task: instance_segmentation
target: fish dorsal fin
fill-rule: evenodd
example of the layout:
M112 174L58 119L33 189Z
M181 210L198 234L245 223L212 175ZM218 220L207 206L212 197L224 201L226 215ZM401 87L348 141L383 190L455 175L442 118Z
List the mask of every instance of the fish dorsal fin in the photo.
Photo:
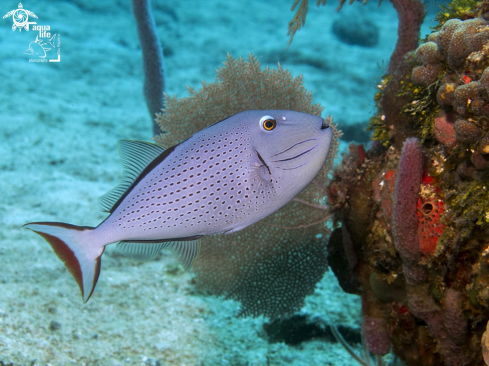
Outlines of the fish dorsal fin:
M119 184L114 188L99 198L98 203L100 210L106 212L111 212L117 202L126 192L136 180L144 169L157 157L162 154L165 150L162 146L155 144L141 141L129 140L119 140L118 143L119 153L122 161L123 169L122 178Z
M186 238L176 241L122 241L117 245L117 249L125 256L131 259L139 261L149 261L157 255L161 249L168 248L180 263L185 270L188 270L192 265L199 252L200 244L200 236L195 236L197 237Z

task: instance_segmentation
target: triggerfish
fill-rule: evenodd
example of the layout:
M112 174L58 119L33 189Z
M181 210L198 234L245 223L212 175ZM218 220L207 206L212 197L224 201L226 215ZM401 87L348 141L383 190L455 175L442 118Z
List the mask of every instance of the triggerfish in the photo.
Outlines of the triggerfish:
M169 248L185 269L190 268L199 250L200 238L205 235L236 232L268 216L289 202L313 181L325 162L334 133L322 117L286 110L249 110L232 116L204 129L168 150L159 145L141 141L121 140L118 145L123 167L122 179L118 186L99 198L99 207L110 214L98 227L77 226L58 222L34 222L23 225L44 238L78 283L84 302L88 301L98 280L105 245L119 241L118 247L127 257L138 260L149 260L163 248Z

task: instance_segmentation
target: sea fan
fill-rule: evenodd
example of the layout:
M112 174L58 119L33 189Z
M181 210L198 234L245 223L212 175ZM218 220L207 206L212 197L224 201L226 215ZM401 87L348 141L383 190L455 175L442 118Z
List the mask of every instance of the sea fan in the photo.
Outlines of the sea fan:
M202 239L201 251L194 264L197 287L215 295L223 295L241 301L241 314L257 316L264 315L272 318L297 311L303 304L305 296L312 293L316 284L322 277L327 267L326 243L329 232L325 224L329 217L325 202L328 173L338 149L338 137L342 134L330 123L335 134L327 161L316 178L298 197L278 211L261 221L241 231L228 235L207 236ZM218 69L215 83L204 83L199 91L189 88L189 98L167 97L166 108L156 119L160 126L166 133L156 137L157 142L165 146L175 145L202 129L239 112L252 109L275 109L292 110L319 116L323 108L316 104L312 104L312 94L304 89L301 76L293 78L290 72L278 65L278 69L262 68L256 58L251 53L248 60L233 59L229 54L223 68Z

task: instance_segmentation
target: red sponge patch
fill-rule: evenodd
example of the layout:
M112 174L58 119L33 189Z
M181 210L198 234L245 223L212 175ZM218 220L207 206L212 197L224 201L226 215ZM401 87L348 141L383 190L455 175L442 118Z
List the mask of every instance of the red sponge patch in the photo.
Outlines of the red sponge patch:
M420 242L420 251L426 255L430 255L435 252L437 243L439 238L443 232L445 227L440 221L442 215L444 211L444 204L442 200L434 198L432 199L424 199L420 197L417 203L418 230L418 234Z

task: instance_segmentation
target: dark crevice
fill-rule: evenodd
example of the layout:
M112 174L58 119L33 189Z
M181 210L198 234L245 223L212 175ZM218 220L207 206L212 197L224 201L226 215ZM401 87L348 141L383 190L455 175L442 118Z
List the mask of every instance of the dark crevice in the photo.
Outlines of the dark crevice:
M296 315L290 317L277 319L269 323L265 323L263 327L268 336L269 343L285 342L288 345L298 345L303 342L314 340L322 340L326 342L337 342L333 334L330 329L330 325L319 318L311 318L307 315ZM338 325L337 328L348 344L361 344L361 336L360 329L353 328L346 326Z

